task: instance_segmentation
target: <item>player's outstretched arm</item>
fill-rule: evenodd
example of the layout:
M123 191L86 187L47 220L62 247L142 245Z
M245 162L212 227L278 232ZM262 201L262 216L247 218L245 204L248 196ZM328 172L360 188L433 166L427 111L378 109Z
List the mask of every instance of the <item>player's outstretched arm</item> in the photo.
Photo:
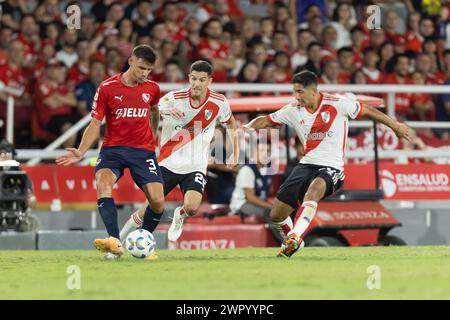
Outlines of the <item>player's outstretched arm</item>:
M272 123L268 120L267 116L261 116L254 119L250 122L247 124L242 126L241 129L245 131L250 131L256 129L262 129L273 126L272 125Z
M389 127L393 130L397 137L406 139L410 142L413 142L410 134L410 130L408 126L397 121L391 118L373 107L368 106L364 106L362 112L362 116L366 116L371 119L375 121L383 124Z
M100 134L101 121L97 119L93 118L88 126L84 132L80 145L78 149L72 148L66 148L67 152L63 155L57 157L55 162L59 165L67 166L76 163L82 159L87 151L98 138L99 138Z

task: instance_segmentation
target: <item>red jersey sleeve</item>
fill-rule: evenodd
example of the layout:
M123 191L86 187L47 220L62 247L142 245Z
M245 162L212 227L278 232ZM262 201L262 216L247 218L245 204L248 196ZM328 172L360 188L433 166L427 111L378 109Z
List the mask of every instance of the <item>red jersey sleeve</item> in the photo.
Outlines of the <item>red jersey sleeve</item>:
M94 97L91 114L92 118L102 121L104 117L106 111L107 103L107 99L104 87L101 84L98 88L96 93Z
M160 99L160 96L161 94L159 85L155 83L154 86L153 91L154 93L153 98L150 104L151 107L157 107Z

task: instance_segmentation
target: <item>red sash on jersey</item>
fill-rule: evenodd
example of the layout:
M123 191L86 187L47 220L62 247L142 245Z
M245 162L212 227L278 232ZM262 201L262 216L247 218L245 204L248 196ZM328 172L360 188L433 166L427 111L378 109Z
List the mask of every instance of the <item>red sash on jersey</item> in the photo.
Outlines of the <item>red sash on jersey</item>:
M337 115L337 111L336 108L330 105L323 105L317 114L314 122L309 133L309 135L316 133L325 133L329 130ZM326 136L323 134L318 136L321 138L313 139L308 139L306 142L305 155L316 148L323 140Z
M193 128L196 122L201 122L201 130L195 130L189 131L189 137L190 138L186 139L186 130L184 129L179 132L171 138L166 144L161 147L160 154L158 158L158 162L161 162L171 155L174 152L178 150L185 145L194 139L198 134L203 132L203 129L209 126L216 118L219 112L219 108L214 102L208 101L200 110L183 128Z

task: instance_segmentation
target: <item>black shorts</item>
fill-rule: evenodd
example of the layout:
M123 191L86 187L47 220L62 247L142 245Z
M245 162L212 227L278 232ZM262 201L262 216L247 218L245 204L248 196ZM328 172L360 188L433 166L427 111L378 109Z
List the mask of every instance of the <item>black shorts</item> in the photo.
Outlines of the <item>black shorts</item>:
M324 198L332 194L337 190L342 187L345 178L344 173L334 168L308 164L297 164L294 168L292 172L286 180L281 186L278 192L277 197L279 200L295 208L299 206L303 201L304 196L313 180L317 177L320 177L324 179L326 183L326 190Z
M96 172L101 169L106 168L111 170L117 178L116 183L122 176L125 168L129 168L132 177L137 186L142 189L142 186L148 183L163 183L162 175L154 152L144 149L125 146L111 146L109 147L103 147L100 152L95 169Z
M197 191L203 194L205 186L207 182L206 176L201 172L194 172L186 174L178 174L171 171L163 166L160 167L164 182L164 194L165 196L178 185L179 185L183 194L190 190Z

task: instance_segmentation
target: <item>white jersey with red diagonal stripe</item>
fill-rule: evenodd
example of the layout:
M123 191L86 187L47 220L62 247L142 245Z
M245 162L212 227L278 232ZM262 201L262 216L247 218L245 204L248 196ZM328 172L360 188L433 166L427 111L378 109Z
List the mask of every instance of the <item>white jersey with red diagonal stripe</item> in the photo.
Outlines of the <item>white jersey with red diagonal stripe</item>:
M348 118L355 119L361 114L362 108L361 103L342 96L325 94L321 93L319 105L313 112L304 107L298 107L296 101L267 116L268 120L272 123L278 125L286 124L295 130L304 147L305 154L300 163L332 167L342 171L344 166L344 159L346 143L348 131Z
M159 106L160 110L176 108L184 112L184 117L181 119L176 119L172 117L163 117L160 147L160 153L158 159L159 165L164 167L175 173L184 174L199 171L205 174L208 162L209 154L209 146L214 134L214 130L218 121L225 123L229 121L232 115L230 106L226 98L221 94L209 89L205 100L198 107L194 107L191 102L190 93L189 89L170 92L160 99Z

